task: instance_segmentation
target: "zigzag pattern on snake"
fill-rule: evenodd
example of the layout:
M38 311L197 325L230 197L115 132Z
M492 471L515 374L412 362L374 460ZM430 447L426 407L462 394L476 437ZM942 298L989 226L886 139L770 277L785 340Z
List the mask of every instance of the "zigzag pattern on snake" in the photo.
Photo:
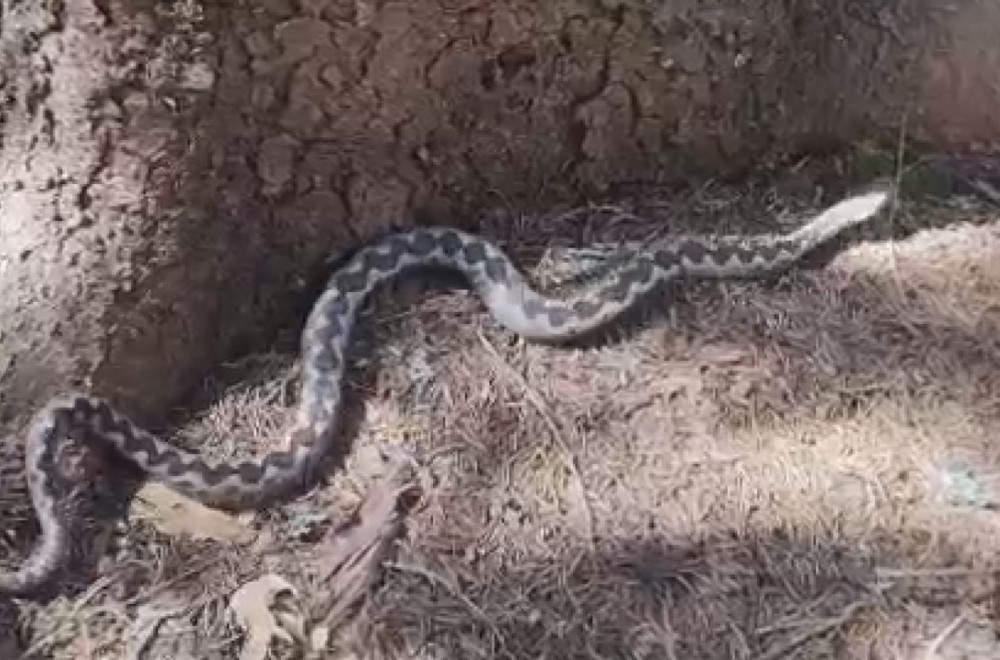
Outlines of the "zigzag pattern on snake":
M80 393L56 398L35 416L27 437L26 466L29 490L41 526L41 540L19 570L0 573L0 593L27 595L41 587L66 561L69 533L59 505L65 478L58 470L59 453L73 438L106 445L142 469L148 476L210 506L231 510L259 507L306 487L315 477L322 462L335 451L335 426L341 402L341 381L345 366L345 352L358 312L371 292L381 283L412 267L433 266L462 272L498 323L530 340L557 341L575 338L608 324L654 288L674 278L746 278L782 272L814 248L848 228L874 216L890 198L890 189L877 188L829 207L795 232L774 237L690 239L673 246L634 253L628 263L569 299L553 299L534 291L506 255L490 241L451 228L422 228L395 234L360 249L330 280L308 318L302 336L302 387L297 419L290 431L291 449L235 464L211 461L175 448L133 424L104 400Z

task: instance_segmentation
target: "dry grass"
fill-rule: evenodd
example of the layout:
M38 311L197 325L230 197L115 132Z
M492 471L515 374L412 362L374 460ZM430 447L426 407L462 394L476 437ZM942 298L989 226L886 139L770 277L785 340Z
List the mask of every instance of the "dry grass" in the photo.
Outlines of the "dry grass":
M370 368L354 371L353 387L364 395L349 468L310 496L255 517L268 540L243 551L218 542L173 538L141 526L131 531L132 544L84 594L21 608L25 624L46 657L122 657L129 639L144 638L153 657L234 657L241 641L224 616L225 600L238 586L269 570L308 590L323 560L312 552L317 533L357 503L387 469L379 454L401 449L418 460L423 497L379 583L349 627L338 632L339 658L998 658L996 545L1000 434L1000 228L985 211L925 205L904 205L898 223L938 225L971 219L972 223L849 249L822 270L793 273L777 284L721 284L670 291L680 299L670 314L618 342L585 350L526 345L497 330L469 293L415 294L382 307L368 339ZM217 403L178 433L178 440L226 456L272 447L290 416L289 359L279 355L245 366L205 390ZM681 214L727 226L749 209L773 212L782 200L704 192L684 204L643 208L600 225L595 213L535 220L557 235L585 241L639 238Z

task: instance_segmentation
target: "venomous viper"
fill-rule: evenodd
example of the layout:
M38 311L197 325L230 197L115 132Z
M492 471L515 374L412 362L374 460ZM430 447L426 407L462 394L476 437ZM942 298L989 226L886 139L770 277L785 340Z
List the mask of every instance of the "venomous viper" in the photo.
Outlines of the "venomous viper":
M302 388L297 418L289 433L292 448L236 464L210 461L177 449L138 427L102 399L79 393L55 398L34 417L27 436L26 465L29 492L41 525L41 540L19 570L0 573L0 592L23 597L42 587L67 559L69 535L64 507L67 477L59 471L60 454L73 438L110 447L158 481L208 505L227 510L255 508L304 488L317 476L319 465L335 451L335 427L341 402L341 381L345 366L345 351L358 312L375 287L411 267L432 266L456 270L465 276L500 325L533 341L559 341L579 337L612 321L646 293L669 280L680 277L709 278L742 278L767 275L785 270L812 249L850 227L873 217L890 198L891 188L882 185L831 206L796 231L773 237L724 237L686 240L675 246L635 252L627 263L580 293L566 299L552 299L534 291L506 255L495 244L456 229L422 228L392 235L362 248L333 275L307 320L302 337Z

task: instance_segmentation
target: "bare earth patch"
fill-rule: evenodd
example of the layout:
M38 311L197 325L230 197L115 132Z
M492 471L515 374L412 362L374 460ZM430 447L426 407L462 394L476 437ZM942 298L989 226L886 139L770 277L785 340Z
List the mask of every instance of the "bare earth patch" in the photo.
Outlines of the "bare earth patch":
M87 592L21 608L21 626L42 657L237 657L249 638L230 609L232 593L251 584L295 601L295 616L266 618L300 632L273 639L278 658L325 644L337 658L999 658L997 554L1000 461L1000 214L974 205L905 203L893 215L894 226L937 226L902 240L880 240L850 248L821 269L794 272L775 283L730 283L671 288L671 311L599 348L558 348L523 344L497 329L472 295L464 292L387 294L363 329L351 387L360 395L348 469L297 502L241 519L254 538L209 522L194 537L142 515L142 504L133 504L129 544L114 560L109 552ZM291 419L293 356L267 356L220 372L203 394L213 404L176 433L176 441L218 455L240 455L272 448ZM780 206L765 194L753 200L709 189L682 204L648 206L583 228L571 214L537 221L558 236L600 241L639 237L681 216L708 216L723 228L751 209L766 218ZM421 496L396 543L359 523L352 548L374 553L367 577L324 582L346 552L318 540L375 491L366 510L380 520L393 517L384 485L398 462L414 466ZM337 591L369 588L350 616L328 614ZM539 251L517 243L523 264Z

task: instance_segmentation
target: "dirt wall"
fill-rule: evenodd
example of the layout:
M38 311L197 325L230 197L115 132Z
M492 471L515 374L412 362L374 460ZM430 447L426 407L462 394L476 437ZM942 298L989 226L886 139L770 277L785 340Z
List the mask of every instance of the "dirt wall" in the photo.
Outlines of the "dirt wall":
M631 2L556 0L549 2L268 0L264 2L128 1L29 4L3 0L3 174L0 192L0 406L7 421L37 405L41 398L74 384L111 396L143 420L155 422L188 387L221 360L262 345L292 319L310 271L327 253L393 225L423 222L467 224L488 207L536 208L614 194L621 186L740 176L791 162L808 152L836 150L859 138L893 139L906 115L912 136L952 148L997 144L996 88L989 85L1000 50L986 27L1000 12L988 3L885 2L880 7L807 1Z

